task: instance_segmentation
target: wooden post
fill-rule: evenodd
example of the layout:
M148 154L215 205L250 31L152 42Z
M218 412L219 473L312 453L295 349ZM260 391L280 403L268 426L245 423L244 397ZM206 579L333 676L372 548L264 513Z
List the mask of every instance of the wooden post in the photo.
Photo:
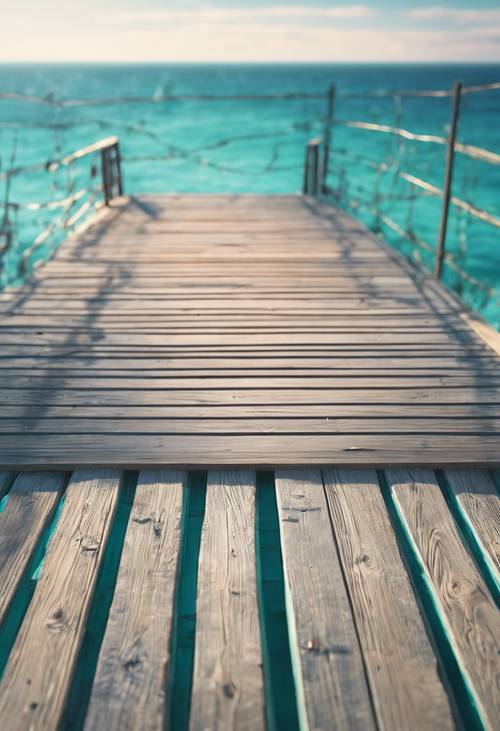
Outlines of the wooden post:
M109 147L101 149L101 167L103 188L104 200L105 205L109 206L110 201L111 197L110 182L109 159Z
M305 154L304 170L303 183L303 194L308 196L309 192L309 169L310 151L309 144L307 144Z
M457 126L460 106L461 90L462 86L460 82L455 82L453 89L452 113L448 140L446 161L445 176L443 190L443 204L436 252L435 269L435 277L438 281L441 277L443 263L445 252L446 237L452 182Z
M315 138L307 143L304 176L303 192L307 195L317 196L319 191L320 186L319 173L320 175L319 162L319 149L322 142L321 138Z
M123 193L123 185L121 167L121 156L120 152L119 143L117 142L115 146L115 159L117 182L117 193L120 197Z
M109 199L112 200L115 195L116 171L116 167L115 146L108 148L108 175L109 195Z
M323 157L321 179L321 192L325 192L326 182L328 173L330 152L335 100L335 86L333 83L329 88L327 94L327 113L325 121Z
M311 162L310 169L310 193L312 196L316 196L318 192L319 168L319 146L316 142L312 142L310 149Z

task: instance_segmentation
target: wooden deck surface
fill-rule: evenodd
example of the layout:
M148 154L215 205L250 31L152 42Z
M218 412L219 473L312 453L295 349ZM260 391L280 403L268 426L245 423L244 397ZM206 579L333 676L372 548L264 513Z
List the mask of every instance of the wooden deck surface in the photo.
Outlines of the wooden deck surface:
M193 505L193 475L168 468L131 475L115 469L83 469L70 473L2 474L8 493L0 507L0 574L2 593L0 632L0 716L4 731L102 731L241 729L245 731L307 729L414 731L499 728L500 692L498 585L498 523L494 540L488 527L467 534L460 520L474 521L490 501L499 501L492 475L484 470L461 469L440 471L400 468L382 471L337 468L281 469L269 476L247 468L210 471L196 477L204 499ZM292 661L273 660L280 632ZM193 609L185 608L186 580L193 592ZM192 520L199 526L198 548L193 551ZM274 529L278 535L274 560L269 552ZM266 509L275 499L277 523ZM481 557L489 556L491 573L487 576Z
M0 293L0 724L5 731L219 731L341 731L496 730L500 716L500 497L500 373L495 336L469 317L453 298L431 280L418 275L344 213L303 197L209 196L150 196L117 203L86 229L64 243L55 257L18 291Z
M64 243L55 257L21 290L0 295L0 466L63 469L87 465L139 468L163 465L185 468L247 464L263 467L323 464L360 466L494 464L500 461L500 372L498 355L475 333L452 298L430 280L415 275L344 213L300 196L165 196L137 198L110 211L95 225Z

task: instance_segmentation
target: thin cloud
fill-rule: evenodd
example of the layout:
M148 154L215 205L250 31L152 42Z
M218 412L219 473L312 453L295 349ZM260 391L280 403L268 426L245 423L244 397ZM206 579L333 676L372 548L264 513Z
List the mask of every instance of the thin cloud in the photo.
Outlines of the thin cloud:
M440 61L492 59L500 60L499 45L491 35L491 29L484 28L481 33L457 32L445 34L436 31L422 32L408 30L389 33L379 29L339 29L314 26L298 31L289 25L263 28L260 23L241 23L221 41L217 24L209 30L206 26L178 26L167 33L161 28L136 29L127 28L113 34L111 41L107 32L78 31L78 37L64 37L57 45L57 59L114 61L185 62L249 62L257 60L264 62L307 61L398 61L402 59L408 61L429 60ZM54 59L54 46L48 47L47 41L43 47L36 44L28 45L34 59L47 58L48 49ZM2 50L13 53L6 37ZM92 58L84 51L92 48ZM28 60L24 48L23 59Z
M459 24L469 24L480 25L492 23L500 23L500 9L474 9L452 8L440 6L430 6L407 11L407 17L416 20L427 20L432 21L441 20L450 21Z
M285 22L308 21L355 20L373 18L377 13L374 9L362 4L329 8L311 5L297 6L279 5L267 7L227 8L207 5L191 9L171 9L136 11L124 11L109 15L102 16L98 19L105 22L140 23L194 23L198 25L202 23L212 23L229 24L248 21L252 22L281 21Z
M94 15L77 11L69 2L56 20L46 15L42 3L37 6L35 17L17 11L14 3L10 5L10 21L0 24L0 60L12 61L211 62L281 62L320 61L325 62L388 61L500 61L500 21L485 22L482 11L473 11L474 22L449 22L442 28L443 20L428 21L427 16L441 6L419 8L417 18L409 18L406 9L388 16L380 12L374 23L370 19L374 14L367 5L354 3L343 7L323 7L307 4L303 0L300 6L235 7L224 9L213 4L196 9L180 8L132 12L122 10L113 15L102 15L100 23Z

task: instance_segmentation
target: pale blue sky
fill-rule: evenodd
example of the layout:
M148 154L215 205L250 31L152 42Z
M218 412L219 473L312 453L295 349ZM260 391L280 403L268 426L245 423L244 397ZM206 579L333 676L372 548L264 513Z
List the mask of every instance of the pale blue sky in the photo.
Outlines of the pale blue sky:
M236 2L214 0L210 2L154 0L0 0L0 61L171 61L175 62L258 61L500 61L500 4L491 0L480 0L474 4L460 0L442 0L436 3L412 0L404 3L391 0L358 2L318 0L240 0Z

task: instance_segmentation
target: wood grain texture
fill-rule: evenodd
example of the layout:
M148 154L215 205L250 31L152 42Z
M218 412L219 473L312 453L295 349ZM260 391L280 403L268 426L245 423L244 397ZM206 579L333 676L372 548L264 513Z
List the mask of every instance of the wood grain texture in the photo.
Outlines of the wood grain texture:
M455 725L447 695L443 687L435 656L425 629L406 569L402 562L393 528L386 510L375 471L325 469L323 473L327 499L353 609L379 727L391 731L422 729L454 729Z
M93 463L96 458L96 443L99 442L99 464L111 467L138 469L156 468L167 464L182 469L217 468L249 464L264 469L290 465L304 466L331 463L345 466L414 465L416 452L421 455L420 462L430 466L489 465L498 456L498 439L496 435L475 436L460 434L421 435L401 434L337 434L333 435L309 434L291 435L281 434L237 435L196 434L148 435L125 433L107 434L105 439L97 432L93 439L86 434L51 435L45 443L31 433L3 436L2 441L8 448L10 466L23 466L28 469L65 469Z
M485 470L469 469L448 469L445 474L449 485L458 502L470 521L478 538L484 549L489 556L498 575L500 571L500 498L493 479Z
M255 471L247 469L208 472L205 516L202 531L198 575L197 614L194 667L190 722L191 731L219 730L256 731L265 728L263 679L256 580L255 529Z
M3 620L14 596L17 587L39 542L44 531L53 515L65 485L66 479L63 473L22 473L18 475L9 492L6 504L0 516L0 625Z
M111 608L101 648L85 723L85 731L99 731L104 728L110 731L156 731L164 726L170 662L170 642L172 630L173 604L179 553L181 516L186 474L172 470L142 472L139 478L127 530Z
M5 729L20 731L47 731L57 728L60 723L93 594L98 570L101 563L117 501L120 479L119 471L96 470L80 470L74 473L67 488L63 507L56 531L49 545L42 573L13 648L0 687L0 717Z
M457 654L471 682L477 697L477 703L487 728L496 729L500 715L500 617L487 589L462 541L433 472L422 468L410 469L391 469L386 471L389 487L421 556L444 615Z
M213 436L225 436L229 433L234 436L249 435L294 435L298 436L311 434L326 435L336 435L340 432L346 435L359 434L359 423L357 419L337 418L333 410L326 417L289 418L285 417L269 418L263 414L257 418L228 415L217 419L210 418L210 414L198 419L195 423L184 415L154 418L144 416L138 419L122 417L113 419L101 418L97 421L92 417L46 418L42 417L10 419L0 417L0 435L19 434L29 434L35 423L40 434L58 434L62 431L68 437L72 434L87 434L94 426L94 434L104 436L118 432L144 436L209 434ZM480 434L486 436L496 436L496 428L500 426L500 418L493 418L482 415L475 418L471 417L466 420L454 418L416 419L411 424L405 416L393 419L374 417L363 425L361 434L387 438L407 434L418 436L461 434L476 437ZM336 442L332 439L332 448Z
M0 469L91 466L174 467L242 465L347 464L354 449L364 464L498 464L499 419L486 418L486 408L500 407L499 356L476 332L456 301L378 242L345 212L300 196L143 196L121 201L112 211L63 243L53 259L38 270L18 292L0 292L0 407L19 409L14 419L0 410ZM180 420L171 413L161 413L161 422L147 423L150 407L193 409L201 405L236 408L246 405L262 406L263 412L237 413L239 424L220 413L218 423ZM416 416L421 405L452 405L457 421ZM340 417L337 409L315 422L309 407L342 405L360 409L353 419ZM278 404L294 408L295 424L278 412L272 424L263 414ZM120 414L109 422L110 406L135 408L136 424ZM381 406L397 405L399 422L385 423ZM54 421L53 411L63 404L72 409ZM83 420L76 407L92 409Z
M303 727L313 729L366 730L376 728L358 639L333 535L320 471L283 469L276 472L276 489L285 577L291 648L295 669L300 711Z

